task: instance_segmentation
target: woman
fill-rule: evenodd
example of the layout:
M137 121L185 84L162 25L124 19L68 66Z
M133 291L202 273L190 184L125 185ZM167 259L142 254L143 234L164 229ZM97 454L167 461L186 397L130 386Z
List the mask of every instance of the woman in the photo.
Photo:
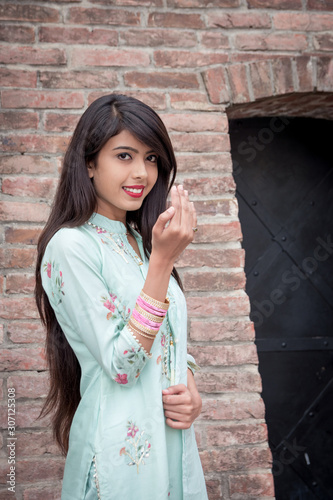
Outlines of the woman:
M136 99L115 94L96 99L81 117L65 156L60 182L49 220L39 240L36 279L36 298L41 317L47 328L47 357L50 369L51 388L42 413L54 410L53 427L56 439L67 456L63 481L62 500L130 499L159 500L168 499L205 500L207 495L192 424L201 411L201 400L196 388L192 372L195 368L194 360L186 354L186 306L179 277L174 267L175 260L192 240L196 224L196 214L187 192L180 186L171 188L171 206L166 211L166 200L176 173L176 163L171 143L163 123L153 110Z

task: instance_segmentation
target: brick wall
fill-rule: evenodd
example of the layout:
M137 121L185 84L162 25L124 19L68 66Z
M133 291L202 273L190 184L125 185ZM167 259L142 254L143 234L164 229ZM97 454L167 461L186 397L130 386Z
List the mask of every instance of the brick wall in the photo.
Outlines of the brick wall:
M203 411L196 429L210 500L272 499L274 495L263 403L260 397L261 383L258 371L253 326L249 319L249 300L245 293L244 255L232 169L227 117L273 114L282 110L287 113L332 113L333 69L333 5L331 0L95 0L1 1L0 36L2 41L0 61L1 103L0 123L2 148L1 221L0 332L2 373L1 377L0 494L2 499L33 500L59 499L63 462L50 434L48 419L36 421L48 385L43 354L44 333L38 321L33 299L35 244L47 217L57 181L63 153L78 118L89 103L99 96L116 90L140 98L159 112L169 129L179 162L179 179L190 191L199 215L199 229L195 242L178 261L187 292L190 319L189 348L203 369L195 377L203 398ZM10 386L16 388L16 494L6 491L7 457L7 390Z

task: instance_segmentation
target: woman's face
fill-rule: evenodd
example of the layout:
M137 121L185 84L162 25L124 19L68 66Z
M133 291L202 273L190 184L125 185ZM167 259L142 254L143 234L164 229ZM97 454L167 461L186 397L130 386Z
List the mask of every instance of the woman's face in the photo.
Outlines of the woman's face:
M126 221L126 212L138 210L141 206L144 199L152 189L158 177L157 154L148 146L142 143L128 131L124 130L106 143L99 153L96 162L88 167L89 176L93 181L97 197L97 212L113 220Z

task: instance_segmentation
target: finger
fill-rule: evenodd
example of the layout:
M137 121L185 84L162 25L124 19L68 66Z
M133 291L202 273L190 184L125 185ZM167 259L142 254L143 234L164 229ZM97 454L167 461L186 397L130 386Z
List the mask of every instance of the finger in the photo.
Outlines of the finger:
M169 405L163 405L164 412L165 411L171 411L176 412L182 414L191 414L193 410L193 407L189 404L175 405L171 405L167 404Z
M175 207L171 206L159 216L154 226L154 232L161 234L165 228L166 223L169 221L174 217L175 213Z
M173 218L173 225L178 224L180 224L181 220L181 204L180 195L178 190L176 186L173 186L171 190L171 205L174 207L175 211L175 215Z
M169 418L166 419L166 424L170 427L176 429L188 429L190 428L192 424L191 423L175 421Z
M176 385L170 386L166 389L163 389L162 392L163 395L168 395L177 394L188 390L187 386L184 384L178 384Z
M172 411L165 411L164 414L166 418L170 418L170 419L182 422L191 422L191 416L188 414L184 414Z

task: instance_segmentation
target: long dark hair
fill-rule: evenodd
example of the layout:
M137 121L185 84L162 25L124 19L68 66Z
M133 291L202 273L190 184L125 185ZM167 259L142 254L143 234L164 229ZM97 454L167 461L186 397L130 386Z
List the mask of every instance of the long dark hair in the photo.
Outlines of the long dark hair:
M68 450L69 431L74 414L80 401L80 386L81 370L78 361L57 320L41 282L41 263L47 244L55 233L62 227L76 227L82 225L89 219L96 208L96 196L94 186L88 174L87 165L96 162L98 154L109 139L124 130L131 132L137 139L150 147L158 156L158 179L138 211L127 212L127 221L141 234L145 253L148 257L152 248L152 229L158 217L166 208L167 195L174 181L177 169L175 157L169 136L161 119L151 108L139 100L123 95L111 94L98 99L91 104L81 117L75 130L64 158L61 175L50 216L38 242L37 249L36 281L35 296L39 313L47 331L46 342L46 355L50 373L50 389L41 413L41 417L53 411L52 422L54 436L65 456ZM174 268L172 273L181 287L181 282L177 272Z

